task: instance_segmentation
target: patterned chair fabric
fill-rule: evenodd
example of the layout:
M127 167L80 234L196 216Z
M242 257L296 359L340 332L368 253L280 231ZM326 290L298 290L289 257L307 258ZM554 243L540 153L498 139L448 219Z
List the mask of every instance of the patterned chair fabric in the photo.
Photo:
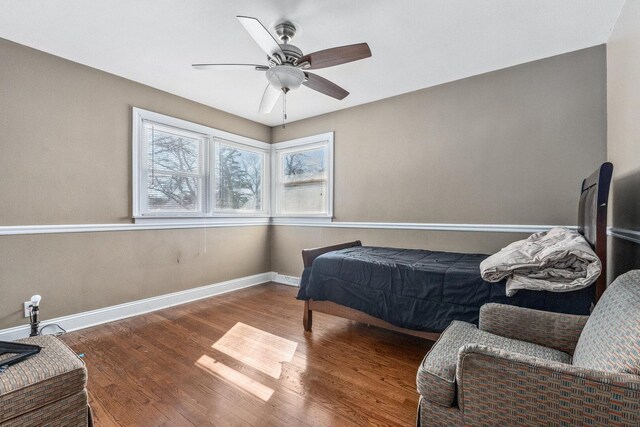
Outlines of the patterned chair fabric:
M519 354L523 354L561 363L570 363L571 357L566 353L539 345L507 338L481 331L471 324L454 320L445 331L424 359L418 371L417 378L418 391L425 399L437 404L448 407L453 404L456 393L456 366L460 349L467 343L475 343Z
M591 370L512 353L470 343L462 349L459 355L457 378L460 388L458 409L464 420L464 425L476 426L487 425L544 426L551 425L574 426L640 426L640 377L630 374L619 374Z
M4 373L0 374L0 426L13 426L42 425L43 418L38 418L37 414L52 416L56 407L61 412L55 417L64 420L67 414L84 412L84 426L87 422L87 398L85 390L87 374L84 363L60 340L52 336L38 336L16 341L42 346L40 353L9 367Z
M491 303L481 306L479 329L500 336L538 344L572 354L589 316L572 315L549 312L502 304Z
M425 399L421 395L418 406L417 426L441 426L446 427L463 425L462 411L458 410L455 406L447 408L431 402Z
M45 406L11 419L5 422L0 423L0 427L80 427L87 426L89 411L87 404L87 394L85 390Z
M435 426L472 425L493 425L640 426L640 270L621 275L606 291L588 320L580 316L555 314L491 304L480 312L480 330L460 322L455 322L442 335L420 366L417 381L421 396L417 424ZM522 344L508 344L516 337L528 341L530 345L548 343L547 347L570 351L575 347L573 360L556 360L537 350L523 351ZM452 365L452 356L457 363Z
M611 372L620 372L640 375L640 270L635 270L621 276L612 283L601 298L592 313L576 346L573 363L576 366Z

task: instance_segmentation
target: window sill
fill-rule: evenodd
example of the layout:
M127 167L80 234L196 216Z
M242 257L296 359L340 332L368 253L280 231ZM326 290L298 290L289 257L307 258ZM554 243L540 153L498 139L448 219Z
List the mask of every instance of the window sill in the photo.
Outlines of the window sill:
M144 224L165 225L169 226L174 225L190 224L206 226L211 225L268 225L270 222L270 218L264 215L260 216L253 216L199 217L151 217L147 216L143 217L133 217L135 224Z
M137 217L133 218L135 224L142 224L164 226L170 227L183 225L204 226L235 226L258 225L307 225L331 223L334 217L322 216L283 216L271 217L264 215L254 215L252 216L226 216L204 217L155 217L151 216Z
M327 216L277 216L271 218L271 224L276 225L299 225L329 223L333 222L333 217Z

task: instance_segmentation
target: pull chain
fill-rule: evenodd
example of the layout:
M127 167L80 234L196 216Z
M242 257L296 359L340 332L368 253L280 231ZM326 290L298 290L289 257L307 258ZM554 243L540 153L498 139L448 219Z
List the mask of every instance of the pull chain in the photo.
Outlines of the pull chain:
M283 113L282 128L285 129L285 123L287 118L286 109L286 100L287 92L290 90L287 88L283 88Z

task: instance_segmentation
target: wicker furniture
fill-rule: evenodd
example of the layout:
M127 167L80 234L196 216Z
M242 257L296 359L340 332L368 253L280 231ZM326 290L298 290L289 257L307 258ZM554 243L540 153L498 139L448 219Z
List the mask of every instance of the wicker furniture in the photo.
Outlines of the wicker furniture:
M462 322L453 322L428 353L418 370L417 379L418 391L421 395L418 412L418 425L427 426L476 425L512 425L527 426L550 425L579 425L640 426L640 269L622 275L608 287L590 317L545 312L497 304L487 304L481 308L479 328Z
M51 427L74 426L88 426L90 417L85 387L87 374L84 363L63 342L52 336L38 336L17 341L41 346L42 350L36 355L24 361L10 366L0 376L0 427L20 427L43 426Z

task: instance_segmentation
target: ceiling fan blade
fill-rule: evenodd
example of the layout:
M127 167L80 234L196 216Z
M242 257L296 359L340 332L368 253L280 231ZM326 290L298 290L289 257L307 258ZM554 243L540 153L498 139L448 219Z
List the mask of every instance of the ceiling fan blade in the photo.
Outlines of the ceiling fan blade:
M305 73L307 80L303 82L303 85L324 94L340 100L344 99L345 97L349 95L349 92L332 82L318 75L310 73Z
M269 69L269 67L264 65L252 64L207 64L202 63L198 64L192 64L192 68L199 70L218 70L225 71L230 70L234 71L239 70L248 70L265 71Z
M369 57L372 55L369 47L367 43L356 44L338 47L315 52L305 55L298 59L297 64L303 64L304 62L308 62L310 66L306 69L317 69L329 67L355 61Z
M260 47L269 57L273 57L274 55L279 56L279 59L284 59L285 55L280 47L280 45L267 29L262 25L258 19L252 17L242 16L237 16L237 18L249 34Z
M259 109L259 113L264 114L270 113L273 109L279 98L282 92L274 87L270 84L268 84L264 92L260 105Z

